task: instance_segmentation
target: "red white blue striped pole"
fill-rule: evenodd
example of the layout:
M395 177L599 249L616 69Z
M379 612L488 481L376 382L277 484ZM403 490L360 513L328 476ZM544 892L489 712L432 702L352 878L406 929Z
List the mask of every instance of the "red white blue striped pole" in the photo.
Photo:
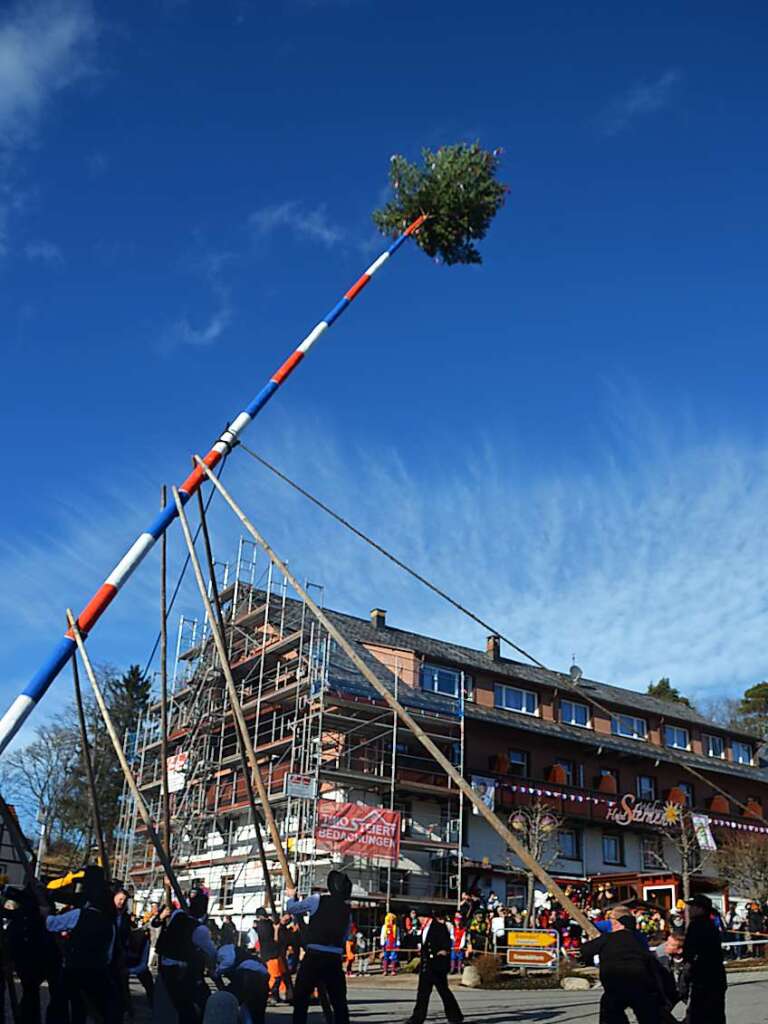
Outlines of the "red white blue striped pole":
M428 218L423 214L414 221L372 264L306 337L218 439L203 460L209 468L214 468L231 449L239 437L293 371L321 335L335 322L381 267ZM78 616L76 621L80 634L85 636L91 631L127 580L179 513L172 502L165 507L136 539ZM75 650L77 642L69 629L26 687L14 700L0 721L0 755L4 751ZM204 479L204 473L198 465L178 487L182 505L186 503L200 487Z

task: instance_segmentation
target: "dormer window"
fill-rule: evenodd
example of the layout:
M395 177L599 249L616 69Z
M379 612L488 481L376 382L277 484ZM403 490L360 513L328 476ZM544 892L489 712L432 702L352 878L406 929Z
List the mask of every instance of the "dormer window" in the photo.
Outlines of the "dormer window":
M708 756L721 759L725 759L725 741L723 737L704 733L703 738L705 751Z
M690 745L689 740L689 731L685 728L673 725L664 725L664 741L666 746L677 749L688 750Z
M581 727L588 728L590 724L590 720L589 707L584 704L566 699L560 700L560 715L562 723Z
M647 724L644 719L629 715L620 714L612 716L612 735L641 740L647 739Z
M494 689L494 699L495 707L531 715L536 715L538 711L538 698L535 692L504 684L496 683Z
M462 673L458 670L442 666L425 664L421 671L421 688L426 691L456 698L460 697Z
M732 746L733 759L735 763L745 765L752 765L753 761L752 745L746 742L734 740Z

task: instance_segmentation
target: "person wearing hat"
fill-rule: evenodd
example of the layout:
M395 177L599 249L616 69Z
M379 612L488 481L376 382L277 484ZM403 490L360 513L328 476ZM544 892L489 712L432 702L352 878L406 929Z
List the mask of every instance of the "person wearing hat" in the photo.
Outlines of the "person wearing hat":
M713 903L706 895L698 894L687 901L689 922L685 935L682 954L683 965L682 986L688 997L686 1024L725 1024L725 1004L727 984L723 959L720 933L712 920Z
M122 1005L118 993L114 988L111 970L116 941L116 930L112 898L101 867L89 864L84 870L80 895L81 906L60 914L49 914L42 908L47 931L56 934L69 933L64 948L64 966L63 977L64 989L71 1008L70 1024L85 1024L88 1002L106 1024L112 1024L120 1018Z
M286 909L293 917L310 916L303 935L303 942L306 952L299 966L294 987L293 1024L306 1024L308 1008L314 989L324 987L333 1010L334 1024L349 1024L345 978L342 965L345 943L350 931L351 921L350 899L352 888L351 879L342 872L332 869L327 878L327 894L313 894L302 900L298 900L295 887L286 887L287 900Z
M187 895L188 910L164 908L160 915L163 925L157 944L159 960L159 974L171 1001L178 1015L179 1024L196 1024L199 1014L203 1012L210 991L204 981L205 969L215 970L216 952L209 929L204 922L207 913L208 893L201 888L194 888Z
M448 985L448 978L452 948L451 934L445 920L444 912L439 908L433 908L431 917L421 931L421 956L416 1004L406 1024L423 1024L427 1016L432 989L437 989L443 1003L445 1014L449 1024L461 1024L463 1016L460 1008Z
M600 1004L600 1024L627 1024L626 1009L632 1009L639 1024L660 1024L664 1000L659 986L658 965L645 948L636 931L636 922L630 911L624 907L616 907L609 914L611 929L584 944L580 950L581 962L592 967L595 957L599 955L599 969L603 992Z

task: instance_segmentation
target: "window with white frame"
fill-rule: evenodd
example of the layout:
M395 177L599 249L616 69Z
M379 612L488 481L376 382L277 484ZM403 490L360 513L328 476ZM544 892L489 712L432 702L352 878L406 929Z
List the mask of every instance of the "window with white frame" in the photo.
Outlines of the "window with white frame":
M565 699L560 700L560 715L562 723L581 727L588 728L590 724L590 717L588 705Z
M723 737L709 734L704 734L703 738L705 751L708 756L721 759L725 759L725 741Z
M738 764L752 765L752 745L742 741L733 740L732 745L733 761Z
M442 666L426 664L421 669L421 686L423 690L437 693L443 695L457 698L460 696L461 680L462 673L458 670Z
M615 735L629 738L645 740L647 737L647 724L645 719L629 715L621 714L617 714L612 717L612 734Z
M531 715L537 714L538 708L537 693L505 684L497 683L494 688L495 707Z
M640 800L651 801L656 800L657 793L656 780L653 776L638 775L636 782L636 795Z
M664 742L667 747L678 749L688 750L690 743L689 733L687 729L679 726L671 725L668 724L664 726Z

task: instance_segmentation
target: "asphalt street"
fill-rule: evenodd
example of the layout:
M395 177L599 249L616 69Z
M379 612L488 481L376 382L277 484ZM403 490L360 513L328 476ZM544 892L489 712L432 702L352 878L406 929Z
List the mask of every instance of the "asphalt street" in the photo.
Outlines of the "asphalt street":
M467 1021L485 1024L524 1024L538 1022L545 1024L597 1024L601 990L597 988L584 992L566 992L562 990L522 991L511 990L483 991L456 988L455 992ZM397 1024L407 1019L415 998L415 986L404 987L398 978L397 986L353 981L349 986L350 1015L352 1024ZM730 976L727 1003L727 1017L729 1024L768 1024L768 971L757 971ZM288 1024L291 1009L279 1007L268 1011L267 1024ZM428 1021L445 1021L439 997L433 994ZM309 1021L322 1024L321 1010L312 1008ZM678 1006L675 1015L681 1021L684 1016L684 1007Z

